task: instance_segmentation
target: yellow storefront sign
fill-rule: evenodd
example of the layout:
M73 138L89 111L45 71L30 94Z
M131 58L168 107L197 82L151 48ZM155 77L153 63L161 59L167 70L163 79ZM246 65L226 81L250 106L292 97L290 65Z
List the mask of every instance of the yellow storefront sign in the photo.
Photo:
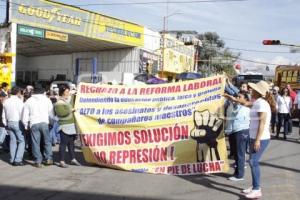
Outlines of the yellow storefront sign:
M144 42L144 27L139 25L122 20L88 11L75 7L52 1L42 0L14 0L10 7L11 17L11 22L59 32L79 35L95 39L101 40L132 46L143 46ZM53 37L60 40L63 37Z
M68 40L68 34L60 33L46 30L45 34L45 38L48 39L56 40L61 41L67 42Z
M81 138L84 157L87 162L103 166L137 172L142 172L159 174L188 175L206 173L216 173L228 171L228 166L225 139L223 132L224 121L223 112L224 102L223 95L225 80L222 75L209 78L183 82L146 86L121 86L81 83L78 88L75 106L75 115Z

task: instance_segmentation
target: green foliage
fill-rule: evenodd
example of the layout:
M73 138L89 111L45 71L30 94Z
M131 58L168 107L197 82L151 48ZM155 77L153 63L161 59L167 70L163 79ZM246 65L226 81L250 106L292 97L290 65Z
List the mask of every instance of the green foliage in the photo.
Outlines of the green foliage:
M236 55L232 52L229 49L225 48L225 43L216 32L207 32L202 34L198 34L197 38L201 40L202 42L202 47L199 47L198 52L199 52L198 65L198 70L202 72L202 73L209 74L219 72L225 72L229 75L233 75L235 74L234 65L235 61L238 59L239 55L240 54Z

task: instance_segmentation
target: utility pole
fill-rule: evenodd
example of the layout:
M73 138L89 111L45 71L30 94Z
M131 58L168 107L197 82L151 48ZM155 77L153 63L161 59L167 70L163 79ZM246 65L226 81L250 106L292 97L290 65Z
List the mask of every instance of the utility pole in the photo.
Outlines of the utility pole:
M6 3L6 14L5 23L8 24L9 20L9 0L7 0Z
M167 19L172 16L180 14L183 14L179 12L174 12L176 13L173 13L163 17L163 23L162 38L162 61L161 74L161 78L163 78L163 76L165 61L164 63L165 55L164 57L165 51L165 39L166 29L167 29L166 27Z
M163 24L162 39L162 60L161 65L162 63L161 70L161 78L163 78L164 70L164 64L165 64L164 60L165 56L164 57L165 51L165 38L166 22L166 16L164 16L163 19Z

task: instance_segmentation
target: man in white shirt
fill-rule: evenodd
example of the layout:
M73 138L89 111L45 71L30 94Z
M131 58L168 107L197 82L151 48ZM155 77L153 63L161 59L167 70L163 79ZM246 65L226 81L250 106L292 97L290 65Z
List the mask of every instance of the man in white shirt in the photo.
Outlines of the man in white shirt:
M14 166L22 166L24 165L23 161L23 157L25 148L25 142L23 134L21 130L20 125L21 116L23 108L23 103L21 99L21 89L18 87L13 87L11 91L11 97L6 100L3 105L3 115L5 116L4 120L6 121L8 132L10 136L10 163Z
M33 91L33 95L25 102L23 113L22 120L26 130L30 128L31 132L32 146L32 150L35 160L34 167L42 167L43 158L40 147L41 139L43 139L44 154L45 158L45 165L53 165L53 159L52 146L51 139L49 131L49 120L54 117L53 111L53 107L52 103L49 98L45 94L45 90L40 86L36 86Z

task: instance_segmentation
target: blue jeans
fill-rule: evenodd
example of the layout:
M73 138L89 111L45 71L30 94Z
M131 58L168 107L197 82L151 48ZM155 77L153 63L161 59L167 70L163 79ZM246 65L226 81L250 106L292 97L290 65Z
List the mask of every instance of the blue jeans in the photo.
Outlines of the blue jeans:
M59 123L58 122L54 122L52 129L50 130L51 140L52 144L56 144L56 143L60 142L59 131L58 132L59 127Z
M236 141L236 145L237 157L235 160L236 167L234 176L238 178L242 178L244 177L245 157L246 152L247 144L249 140L249 129L244 129L246 130L242 130L235 133Z
M33 155L35 159L35 163L41 163L43 160L43 158L40 147L41 142L41 138L43 138L43 142L42 144L44 148L44 156L46 160L52 160L52 155L53 155L52 151L51 136L50 138L49 128L47 123L40 123L32 125L31 129L32 149Z
M20 122L8 122L7 126L9 135L10 135L10 163L16 162L20 162L24 159L23 158L25 147L25 140L20 127Z
M274 133L275 127L275 126L278 122L278 114L276 112L272 112L271 119L271 129L272 133Z
M252 186L254 190L256 190L260 189L260 172L259 161L263 153L267 147L270 141L269 139L260 141L260 147L259 151L255 152L254 148L254 144L255 140L251 138L250 143L250 162L252 178Z

